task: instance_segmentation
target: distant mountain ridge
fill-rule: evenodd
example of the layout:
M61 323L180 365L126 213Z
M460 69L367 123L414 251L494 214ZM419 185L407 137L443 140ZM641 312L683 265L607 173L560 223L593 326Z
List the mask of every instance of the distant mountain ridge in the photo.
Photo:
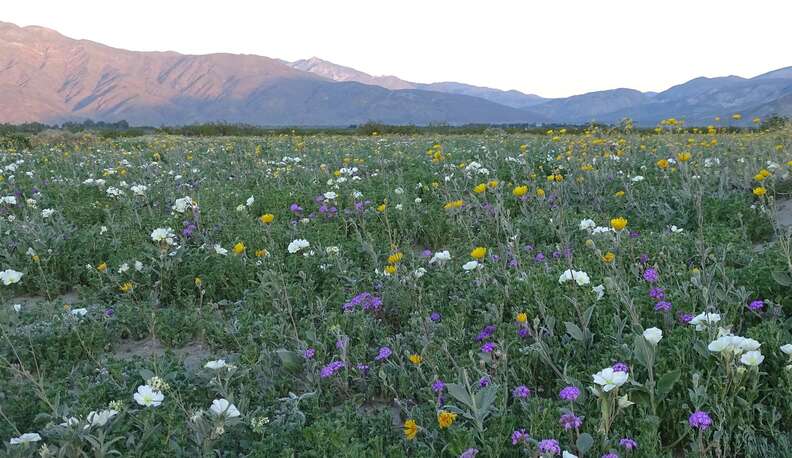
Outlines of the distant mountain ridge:
M792 116L792 67L781 68L750 78L735 76L694 79L657 93L621 88L551 99L513 90L507 91L455 82L415 83L393 76L376 76L317 58L289 62L262 56L230 54L186 55L175 52L137 52L109 47L92 41L71 39L45 27L21 27L0 21L0 122L17 123L34 121L50 123L90 119L110 122L125 120L134 125L177 125L220 121L271 126L340 126L375 121L391 124L467 123L514 124L617 122L628 116L640 125L653 125L666 117L684 118L689 125L710 125L715 117L741 113L746 124L755 116L764 117L773 114Z

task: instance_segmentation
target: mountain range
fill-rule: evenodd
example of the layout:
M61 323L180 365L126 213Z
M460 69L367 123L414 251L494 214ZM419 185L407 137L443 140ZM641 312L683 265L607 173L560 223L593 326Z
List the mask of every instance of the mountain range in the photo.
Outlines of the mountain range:
M21 27L0 21L0 123L40 122L53 123L90 119L112 122L125 120L134 125L179 125L218 121L269 126L341 126L375 121L391 124L470 123L517 124L617 122L628 116L640 125L653 125L667 117L684 118L688 124L701 125L712 123L716 116L727 117L739 111L746 123L755 116L792 115L792 66L749 78L735 77L697 78L656 94L623 88L552 99L513 90L507 91L455 82L415 83L393 76L376 76L314 57L293 62L261 56L232 54L187 55L174 52L139 52L113 48L93 41L72 39L50 29L35 26Z

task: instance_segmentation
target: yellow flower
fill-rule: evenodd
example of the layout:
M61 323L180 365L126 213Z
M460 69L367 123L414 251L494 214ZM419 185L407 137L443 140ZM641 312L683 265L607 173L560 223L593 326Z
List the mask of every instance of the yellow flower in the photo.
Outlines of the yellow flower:
M479 260L483 259L487 253L487 249L484 247L477 247L472 250L470 254L474 259Z
M255 256L258 257L265 257L269 255L268 251L265 249L260 249L255 251Z
M376 210L381 213L385 211L387 206L386 203L383 203L376 207Z
M613 229L618 232L622 231L623 230L627 227L628 223L627 219L626 219L622 217L617 217L619 218L614 218L610 220L610 224Z
M526 313L525 312L521 312L516 315L516 321L520 323L526 323L528 318Z
M392 275L396 273L397 269L398 268L394 265L389 265L384 268L384 272L389 275Z
M418 430L418 426L415 420L409 419L404 422L403 430L404 428L404 434L407 440L414 440L417 434Z
M526 194L528 190L528 186L518 186L513 189L512 194L516 197L522 197Z
M31 259L32 259L32 261L37 263L38 262L40 261L40 257L37 255L33 255Z
M740 113L736 113L732 115L732 119L736 121L738 121L742 119L742 115Z
M618 191L613 195L616 197L620 198L625 196L625 191Z
M497 180L490 180L487 184L487 186L491 189L493 189L497 187L499 183Z
M765 176L760 173L754 176L754 180L758 181L760 182L765 180L766 178L766 176Z
M119 289L122 293L126 293L130 292L133 288L133 284L131 281L127 281L120 286Z
M444 209L456 209L460 208L464 205L464 201L460 199L458 200L450 201L444 205Z
M396 253L390 255L387 260L389 264L395 264L399 262L403 259L403 254L400 252L394 252Z
M692 156L691 153L687 152L681 152L676 155L677 160L681 162L686 162L690 160Z
M758 187L753 189L753 193L755 196L760 197L764 196L766 194L766 190L765 188L760 186L761 187Z
M615 259L615 254L609 251L610 252L608 252L602 256L602 260L606 263L612 263Z
M235 254L240 255L245 252L245 247L244 243L240 241L232 247Z
M274 215L269 213L260 216L259 219L262 223L267 224L271 224L274 220Z
M538 198L544 198L545 196L545 192L542 188L538 188L535 193Z
M100 272L104 272L108 269L108 265L104 262L102 262L95 268Z
M438 424L441 429L445 429L451 426L454 422L458 414L444 410L441 410L437 416Z
M554 182L562 182L564 179L563 175L559 173L555 173L547 176L547 181Z
M657 167L664 170L668 168L669 166L669 161L666 159L661 159L656 162Z
M479 184L473 188L473 192L479 194L477 193L482 193L486 191L487 187L485 183L481 183Z
M194 279L194 283L197 288L201 288L203 282L201 278L196 276Z
M411 354L409 357L410 362L416 365L420 365L422 362L422 357L418 354Z

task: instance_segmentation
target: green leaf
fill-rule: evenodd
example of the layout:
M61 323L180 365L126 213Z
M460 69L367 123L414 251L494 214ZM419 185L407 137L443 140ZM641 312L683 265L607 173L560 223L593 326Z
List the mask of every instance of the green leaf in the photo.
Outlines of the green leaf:
M143 379L143 380L147 382L150 379L156 375L150 370L143 368L139 370L139 374Z
M681 376L680 370L672 370L659 378L657 382L657 387L656 392L658 400L663 400L671 391L673 387L679 380Z
M583 433L578 436L576 443L576 446L581 456L591 449L594 443L593 437L588 433Z
M792 285L792 278L788 272L779 271L775 271L771 273L773 278L779 285L788 287Z
M578 341L583 341L584 339L583 333L581 329L575 324L571 322L564 322L566 328L566 332L574 339Z
M280 359L284 367L290 370L294 370L298 369L302 367L303 360L296 352L284 349L277 349L276 353Z
M450 396L457 400L459 402L472 409L473 404L472 400L465 386L460 384L454 383L450 383L446 385Z

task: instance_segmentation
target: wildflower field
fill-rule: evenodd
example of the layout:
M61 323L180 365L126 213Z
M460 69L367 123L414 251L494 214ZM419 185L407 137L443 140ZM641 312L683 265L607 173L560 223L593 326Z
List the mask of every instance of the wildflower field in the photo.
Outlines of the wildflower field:
M200 139L172 136L39 143L28 149L0 149L0 434L3 456L254 457L397 456L792 457L792 200L792 137L790 130L729 132L715 128L684 132L666 124L653 133L591 129L583 133L347 136L322 135Z

